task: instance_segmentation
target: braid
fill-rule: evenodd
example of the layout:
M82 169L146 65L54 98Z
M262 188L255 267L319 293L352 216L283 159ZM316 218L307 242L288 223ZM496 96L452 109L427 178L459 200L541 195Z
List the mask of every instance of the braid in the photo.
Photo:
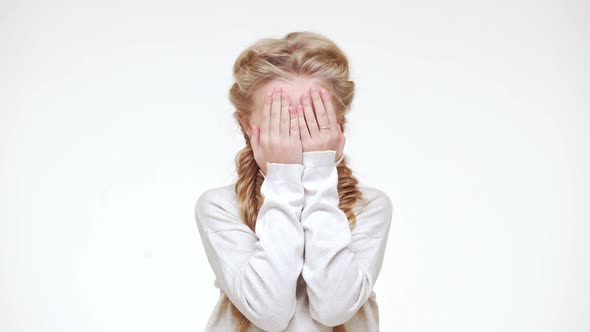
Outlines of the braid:
M255 224L258 211L262 203L262 196L260 192L260 188L263 181L263 177L258 170L260 169L255 160L252 148L246 135L245 134L246 145L236 157L235 161L237 173L237 181L234 190L238 201L241 206L240 211L240 217L251 230L255 232Z
M349 225L352 226L356 223L356 214L353 209L359 200L363 202L362 207L364 207L369 203L358 188L359 181L353 174L352 170L348 165L348 158L345 154L343 159L337 167L338 175L339 208L345 213L349 221Z

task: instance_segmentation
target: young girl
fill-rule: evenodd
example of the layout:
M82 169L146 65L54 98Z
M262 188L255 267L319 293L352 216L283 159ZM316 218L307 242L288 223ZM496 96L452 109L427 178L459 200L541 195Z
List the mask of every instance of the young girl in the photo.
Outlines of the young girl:
M236 157L237 181L229 185L209 189L200 195L195 206L196 222L208 261L216 277L214 285L220 289L220 297L207 323L206 331L297 331L302 332L325 331L357 331L370 332L379 330L379 312L373 287L381 269L392 217L392 201L382 190L360 184L347 164L347 157L343 154L345 114L349 111L354 94L354 82L349 79L348 59L334 43L320 34L309 32L292 32L280 39L260 39L240 54L233 67L234 82L228 95L236 110L234 115L244 135L245 146Z

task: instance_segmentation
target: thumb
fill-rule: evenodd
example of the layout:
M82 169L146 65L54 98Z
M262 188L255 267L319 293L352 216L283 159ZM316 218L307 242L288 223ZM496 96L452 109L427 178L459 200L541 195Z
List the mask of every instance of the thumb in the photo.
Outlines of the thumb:
M251 128L251 134L250 139L251 145L254 150L257 150L259 145L259 133L257 129L259 129L254 125L252 125Z

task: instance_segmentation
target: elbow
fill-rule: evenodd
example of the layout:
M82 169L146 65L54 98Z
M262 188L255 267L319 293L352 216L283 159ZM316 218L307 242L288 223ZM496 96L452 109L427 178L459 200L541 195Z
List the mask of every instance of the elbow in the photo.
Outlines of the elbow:
M310 313L312 318L316 321L323 325L328 327L332 327L337 326L346 322L355 314L349 310L351 308L345 308L337 304L327 303L320 306L310 304Z
M278 332L286 330L290 322L291 318L291 316L287 317L288 316L284 316L280 317L274 317L270 320L271 322L272 323L261 326L261 330L262 329L266 331L274 331Z
M276 331L281 331L286 330L296 310L296 300L294 288L291 292L286 287L283 289L274 289L266 288L262 286L256 287L248 287L240 298L242 300L239 303L244 310L242 312L250 322L262 330L271 332ZM266 292L261 292L261 290L266 290Z
M259 328L265 331L274 332L282 331L286 330L288 326L295 311L295 302L293 302L287 306L280 306L270 307L261 314L251 318L250 321Z
M236 302L244 315L253 324L262 330L267 331L283 331L287 328L296 310L296 294L297 278L294 273L293 278L287 275L271 274L262 275L255 270L250 270L244 269L242 273L235 279L234 289L236 290Z
M312 318L324 326L331 327L343 324L350 320L356 313L367 301L372 291L371 283L366 280L358 287L346 287L348 291L344 290L329 294L322 295L316 294L312 297L308 291L309 307L309 311Z

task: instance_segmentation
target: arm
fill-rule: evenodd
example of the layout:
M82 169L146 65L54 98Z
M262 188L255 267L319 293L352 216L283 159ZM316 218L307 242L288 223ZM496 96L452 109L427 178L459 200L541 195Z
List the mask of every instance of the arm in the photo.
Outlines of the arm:
M377 189L372 201L362 212L358 213L353 235L350 229L347 216L339 209L338 175L334 160L336 151L327 150L303 152L303 163L305 167L303 181L305 195L301 221L304 231L305 241L304 262L302 273L307 285L310 311L312 318L326 326L335 326L346 322L365 304L371 294L382 265L392 214L392 203L388 196Z
M295 310L296 304L296 287L303 263L304 234L299 220L303 202L303 189L301 180L303 164L289 164L267 163L267 175L261 187L261 191L264 201L259 211L254 232L238 218L228 212L220 200L227 200L215 196L214 192L208 191L201 195L197 201L195 215L201 239L209 262L223 291L237 308L255 325L264 330L271 331L280 331L286 328Z

